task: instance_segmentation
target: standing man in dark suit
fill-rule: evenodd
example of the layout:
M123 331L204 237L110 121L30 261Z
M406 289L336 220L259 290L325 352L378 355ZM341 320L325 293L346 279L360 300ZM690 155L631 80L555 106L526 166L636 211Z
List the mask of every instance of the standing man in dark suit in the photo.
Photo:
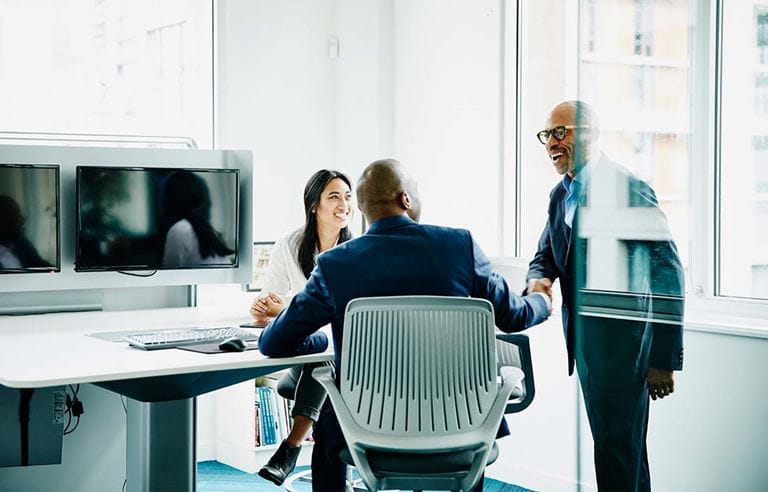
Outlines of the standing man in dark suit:
M676 248L651 187L600 152L596 142L599 135L598 117L590 106L580 101L568 101L555 106L538 136L557 171L563 178L550 193L548 219L527 275L527 290L551 291L554 280L559 278L563 301L562 318L567 347L569 375L577 368L594 443L594 455L597 483L599 490L651 490L646 444L649 398L664 398L674 391L673 371L682 369L683 272ZM606 291L621 292L613 296L630 301L632 315L622 319L583 316L584 309ZM608 218L625 227L615 227Z
M259 345L260 351L269 356L291 356L322 351L327 347L327 337L317 329L331 322L337 370L340 366L344 316L347 303L357 297L408 295L438 295L485 298L493 304L496 326L507 332L521 331L545 320L551 309L551 298L539 291L521 298L512 292L504 279L492 271L489 261L467 230L418 224L420 205L416 185L396 160L382 160L371 163L364 171L357 185L358 206L371 226L365 234L318 255L316 265L303 291L297 294L288 306L261 335ZM315 427L315 443L312 459L313 490L344 490L346 466L338 457L345 444L332 408L327 400Z

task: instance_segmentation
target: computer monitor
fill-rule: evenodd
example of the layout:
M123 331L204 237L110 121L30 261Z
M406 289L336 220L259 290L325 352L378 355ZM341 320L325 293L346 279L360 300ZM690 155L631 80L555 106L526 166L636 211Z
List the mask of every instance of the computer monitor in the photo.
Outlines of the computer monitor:
M76 166L76 244L75 271L111 271L214 268L233 268L238 266L238 246L239 171L235 169L190 169L172 168Z
M59 217L59 165L0 164L0 273L17 273L56 272L60 271Z

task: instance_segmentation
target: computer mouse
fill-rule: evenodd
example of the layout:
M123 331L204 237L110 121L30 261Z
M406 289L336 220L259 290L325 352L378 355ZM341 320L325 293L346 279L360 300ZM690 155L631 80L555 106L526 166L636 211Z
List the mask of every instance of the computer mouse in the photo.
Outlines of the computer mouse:
M248 346L246 342L240 338L234 337L227 339L223 341L218 345L219 349L226 352L241 352L246 350Z

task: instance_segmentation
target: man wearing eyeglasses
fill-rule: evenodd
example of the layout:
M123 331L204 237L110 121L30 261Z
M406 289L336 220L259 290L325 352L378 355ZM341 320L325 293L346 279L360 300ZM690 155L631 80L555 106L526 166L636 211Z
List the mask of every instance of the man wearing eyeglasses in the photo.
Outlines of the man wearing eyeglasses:
M551 296L554 280L559 279L563 299L562 316L570 374L577 368L593 439L598 490L651 490L646 444L649 398L664 398L674 391L673 371L682 369L683 269L652 187L603 154L597 144L599 133L598 117L592 107L581 101L566 101L556 106L550 113L543 130L537 134L558 174L564 177L550 193L548 219L527 275L527 292L543 292ZM608 298L624 302L627 315L619 319L583 315L590 304L602 307Z

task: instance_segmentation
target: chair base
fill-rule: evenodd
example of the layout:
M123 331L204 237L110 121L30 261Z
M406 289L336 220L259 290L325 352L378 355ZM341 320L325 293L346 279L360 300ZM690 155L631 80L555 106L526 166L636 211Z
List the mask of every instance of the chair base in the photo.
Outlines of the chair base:
M289 475L283 485L288 492L299 492L295 487L294 482L312 483L311 469ZM354 479L353 476L352 468L348 468L347 471L345 492L368 492L368 489L364 485L361 479Z
M452 453L420 454L382 453L369 451L368 456L369 461L375 469L383 472L402 473L413 473L430 474L451 473L461 469L464 464L467 471L472 463L473 452L469 451ZM498 445L494 442L486 463L486 467L495 462L499 455ZM340 459L348 465L355 466L349 451L346 447L340 453Z
M470 469L474 453L470 451L430 454L385 453L368 451L367 455L369 463L377 470L389 475L390 484L397 484L400 474L403 478L410 477L416 474L422 477L420 481L424 489L432 490L431 485L436 485L436 489L443 489L451 483L456 484L465 478ZM486 462L486 466L495 462L499 455L499 449L495 440ZM348 448L346 448L340 452L340 459L348 465L355 466ZM395 486L391 488L399 488Z

